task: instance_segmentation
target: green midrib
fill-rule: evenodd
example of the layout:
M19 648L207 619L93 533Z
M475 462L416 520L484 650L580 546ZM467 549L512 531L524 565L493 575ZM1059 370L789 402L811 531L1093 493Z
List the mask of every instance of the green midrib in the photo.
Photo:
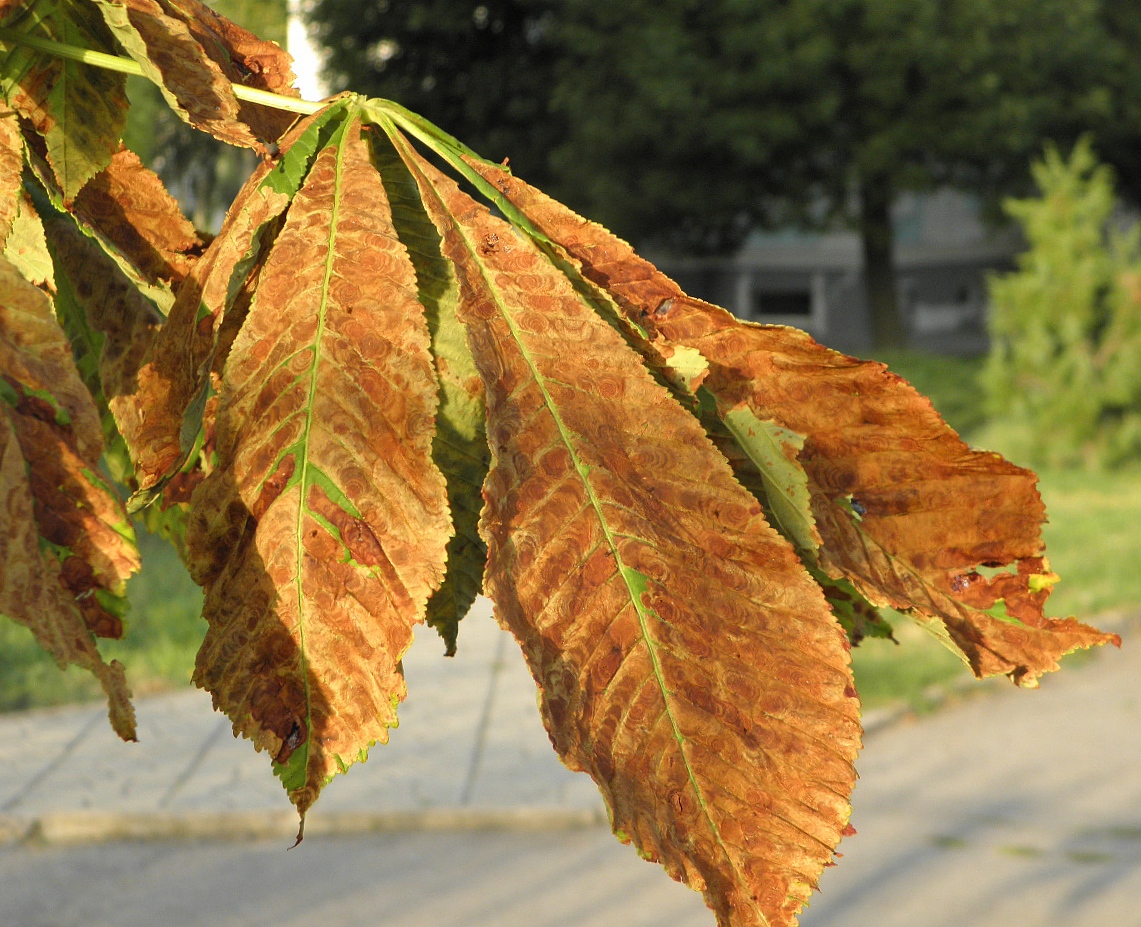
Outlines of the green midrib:
M333 203L330 215L329 232L324 275L321 288L321 300L317 313L318 323L315 335L304 427L298 442L300 463L298 479L300 490L296 528L296 558L295 581L298 609L298 626L299 648L306 709L306 737L303 748L305 776L306 781L313 732L312 717L312 706L305 639L306 635L305 600L302 576L304 560L304 522L310 478L309 442L314 422L314 403L317 392L318 371L322 362L321 349L328 316L328 297L337 242L337 230L340 214L342 190L342 166L344 154L344 128L333 137L337 147Z
M590 468L579 457L570 431L566 426L547 388L546 379L536 367L507 308L499 299L495 289L478 259L475 245L462 229L456 225L485 282L487 291L493 295L497 307L531 372L571 458L604 533L605 540L613 555L637 614L641 633L651 660L654 677L663 698L663 704L691 786L704 816L718 844L732 865L732 857L724 843L716 823L713 819L704 795L685 749L685 740L671 706L671 691L666 684L657 650L649 631L646 606L640 600L647 587L648 577L624 563L614 535L603 512L601 503L589 478Z

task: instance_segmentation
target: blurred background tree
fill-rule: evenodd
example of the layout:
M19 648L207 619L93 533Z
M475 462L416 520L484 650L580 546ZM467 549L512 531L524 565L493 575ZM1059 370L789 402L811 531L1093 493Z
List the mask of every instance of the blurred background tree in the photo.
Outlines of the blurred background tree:
M755 228L852 226L861 233L875 337L880 347L900 345L904 334L896 299L890 209L897 193L945 184L978 193L991 202L1027 188L1029 161L1047 138L1070 143L1085 131L1119 125L1114 115L1141 108L1141 81L1107 76L1126 60L1120 43L1141 30L1127 0L607 0L315 0L311 15L328 53L331 85L392 98L433 119L491 159L509 156L515 172L630 240L690 253L731 251ZM1119 148L1129 149L1137 130L1120 132Z
M1116 201L1112 169L1096 160L1089 139L1083 139L1066 160L1052 144L1031 170L1040 193L1035 197L1008 200L1005 210L1020 223L1030 248L1018 257L1018 271L991 280L991 349L984 377L991 420L983 441L1036 466L1117 466L1141 456L1141 227L1119 228L1114 224Z

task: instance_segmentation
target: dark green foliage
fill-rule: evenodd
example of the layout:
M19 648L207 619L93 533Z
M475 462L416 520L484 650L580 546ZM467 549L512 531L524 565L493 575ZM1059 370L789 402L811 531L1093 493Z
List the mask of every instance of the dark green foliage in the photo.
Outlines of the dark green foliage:
M881 344L899 343L889 207L896 193L948 183L994 198L1024 189L1027 162L1046 137L1072 141L1083 129L1106 124L1113 106L1105 75L1116 53L1100 17L1100 0L752 0L634 0L618 4L602 0L494 0L371 0L354 4L320 0L314 10L339 85L395 99L437 122L494 159L510 153L515 172L630 240L703 251L728 250L756 226L852 224L865 236L869 289Z
M393 99L439 124L488 157L497 160L510 156L512 167L519 175L546 181L548 152L561 140L567 129L564 116L551 110L557 52L551 41L552 11L560 5L547 0L490 0L484 4L462 0L383 0L348 3L339 0L315 0L311 15L321 39L330 52L327 76L335 90L350 88L366 95Z

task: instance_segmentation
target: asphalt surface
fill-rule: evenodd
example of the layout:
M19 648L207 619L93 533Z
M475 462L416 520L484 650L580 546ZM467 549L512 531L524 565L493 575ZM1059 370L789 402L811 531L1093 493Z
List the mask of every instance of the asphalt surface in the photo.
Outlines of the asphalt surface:
M444 661L440 642L425 632L405 660L410 695L389 745L374 748L370 760L330 784L308 821L304 844L287 852L297 822L266 758L231 736L228 721L212 712L204 692L183 692L139 701L140 744L121 744L111 733L99 705L0 717L0 927L128 927L158 924L195 927L383 924L387 927L602 927L613 924L688 927L715 923L699 898L613 840L593 783L559 765L539 721L534 688L517 648L489 617L485 603L465 621L458 657ZM1037 692L989 684L923 718L874 719L860 760L853 821L859 834L842 842L840 864L825 873L819 893L800 921L806 927L1089 927L1141 925L1141 646L1141 634L1125 627L1125 645L1046 678Z

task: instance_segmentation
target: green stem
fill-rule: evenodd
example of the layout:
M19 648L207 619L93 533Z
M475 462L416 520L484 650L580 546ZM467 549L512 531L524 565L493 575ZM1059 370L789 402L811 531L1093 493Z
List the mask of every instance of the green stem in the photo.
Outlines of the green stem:
M59 57L74 60L97 67L135 76L145 76L140 65L130 58L120 57L39 37L0 28L0 42L8 42L32 48ZM307 115L313 114L323 108L323 103L307 101L237 84L231 83L234 95L239 99L260 104L276 109Z

